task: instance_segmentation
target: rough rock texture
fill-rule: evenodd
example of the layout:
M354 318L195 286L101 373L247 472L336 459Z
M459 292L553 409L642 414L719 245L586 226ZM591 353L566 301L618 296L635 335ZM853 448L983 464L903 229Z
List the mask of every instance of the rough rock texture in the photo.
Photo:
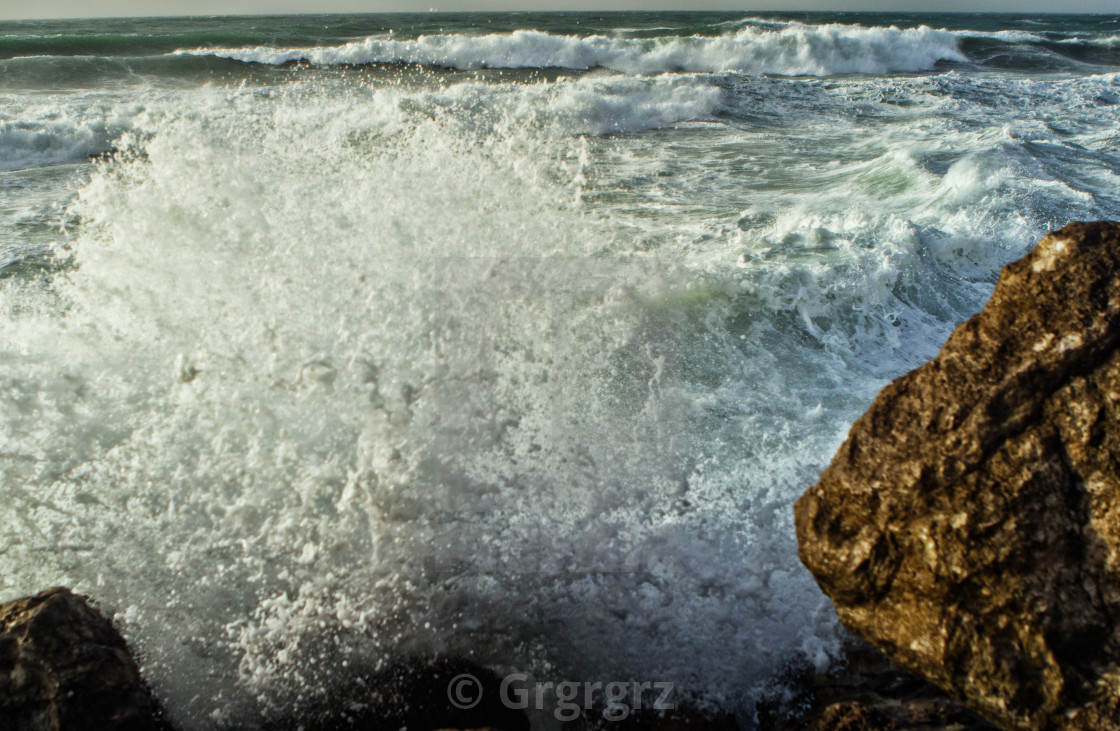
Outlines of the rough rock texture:
M843 658L825 672L817 672L807 660L792 664L772 685L757 704L757 731L995 731L995 727L952 700L939 688L902 670L888 660L880 651L853 637L846 644Z
M64 588L55 588L39 594L0 605L0 731L148 731L156 728L152 702L123 640L108 620L79 597Z
M1002 727L1029 729L1120 729L1120 349L1120 223L1072 224L1046 237L1029 256L1006 267L986 308L955 331L935 359L888 385L857 423L819 482L798 501L795 511L801 558L834 602L841 621L904 667L920 673Z

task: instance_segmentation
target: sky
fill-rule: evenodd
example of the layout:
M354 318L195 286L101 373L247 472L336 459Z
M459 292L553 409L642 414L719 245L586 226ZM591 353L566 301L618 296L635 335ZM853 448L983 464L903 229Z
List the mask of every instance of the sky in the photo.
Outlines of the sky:
M520 0L421 0L415 3L404 0L95 0L0 0L0 19L121 16L244 14L323 12L352 12L500 10L669 10L674 9L748 11L773 10L859 10L979 12L1079 12L1120 13L1120 0L939 0L935 2L928 0Z

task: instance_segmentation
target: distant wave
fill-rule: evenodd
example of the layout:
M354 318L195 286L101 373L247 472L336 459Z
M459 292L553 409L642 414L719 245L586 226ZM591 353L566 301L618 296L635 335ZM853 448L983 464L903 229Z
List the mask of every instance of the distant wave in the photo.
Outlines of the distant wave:
M952 32L957 36L966 39L983 39L999 41L1007 43L1029 45L1033 44L1040 45L1049 43L1073 46L1101 46L1108 47L1117 45L1120 41L1120 35L1100 36L1087 36L1051 37L1038 33L1014 30L984 31L961 30Z
M710 120L724 109L723 91L708 76L678 75L643 78L614 75L604 78L590 76L551 83L500 85L481 83L462 83L402 96L387 94L378 98L384 110L398 107L406 113L441 119L463 131L480 126L489 131L501 126L503 119L518 119L532 128L551 128L563 134L613 135L664 128L681 122ZM107 115L103 106L80 99L67 100L54 95L44 104L26 108L23 119L0 118L0 172L90 161L91 157L113 151L122 136L145 137L154 121L172 112L157 98L151 98L144 104L122 105ZM196 102L203 106L217 102L203 93Z
M0 171L5 171L59 164L88 161L91 156L109 151L112 147L112 141L128 128L121 119L115 117L108 119L55 117L31 112L28 119L18 120L0 118Z
M929 71L940 61L967 62L953 33L924 26L908 29L831 24L817 26L791 23L775 27L746 27L734 33L713 37L697 36L644 39L559 35L527 30L479 36L457 34L421 36L413 40L370 38L337 46L302 48L255 47L237 48L200 48L175 51L179 55L213 56L274 66L300 61L323 66L387 63L413 63L459 69L500 68L565 68L582 70L600 67L632 74L732 71L759 74L824 76L833 74Z
M1048 40L1043 36L1033 32L1016 30L985 31L969 30L959 30L952 33L961 38L991 39L1011 43L1041 43Z

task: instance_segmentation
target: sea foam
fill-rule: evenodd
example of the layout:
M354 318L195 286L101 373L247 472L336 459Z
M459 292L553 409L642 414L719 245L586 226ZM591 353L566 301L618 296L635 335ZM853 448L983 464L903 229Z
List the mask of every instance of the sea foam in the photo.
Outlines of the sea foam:
M20 116L7 116L0 112L0 171L37 167L54 164L88 161L89 157L109 150L113 140L128 128L128 115L114 105L101 102L95 104L83 103L74 104L72 99L58 94L53 99L22 107Z
M542 129L472 124L464 104L420 109L395 90L329 96L316 89L283 97L201 95L183 115L147 117L78 195L72 272L59 276L49 296L16 285L0 290L1 330L10 358L4 365L4 555L21 568L4 581L67 583L111 606L159 692L176 716L190 724L239 723L321 695L347 664L375 666L405 653L469 654L487 665L533 673L538 679L638 677L673 681L735 707L780 659L802 648L826 658L833 625L824 601L796 562L781 486L810 478L801 465L772 466L765 477L747 478L722 452L738 451L719 396L681 371L681 358L706 368L697 346L708 337L677 304L697 296L695 316L719 321L733 288L639 256L614 257L611 227L585 215L578 196L587 160L580 139Z
M248 62L277 65L299 61L320 65L387 63L413 63L461 69L494 68L554 68L587 69L601 67L626 73L651 74L666 72L710 72L733 71L756 74L817 75L928 70L941 61L965 62L954 33L923 27L906 29L832 25L783 24L777 29L747 26L732 34L717 36L670 37L647 40L593 36L556 35L530 30L478 36L455 34L419 37L413 40L370 38L334 47L304 48L205 48L178 51L182 54L211 55Z

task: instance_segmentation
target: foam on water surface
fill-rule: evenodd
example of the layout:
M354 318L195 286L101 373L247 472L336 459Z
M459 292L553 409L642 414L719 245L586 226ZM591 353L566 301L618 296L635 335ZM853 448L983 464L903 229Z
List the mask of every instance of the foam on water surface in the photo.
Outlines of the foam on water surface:
M375 91L358 107L349 96L311 105L304 94L218 96L148 132L139 157L128 146L81 191L74 210L83 220L72 246L75 267L42 296L30 285L5 288L5 485L11 527L3 551L22 565L18 585L66 582L114 607L174 712L196 723L231 720L320 692L341 661L373 663L408 652L471 653L483 662L562 677L609 673L693 677L694 661L682 665L680 641L702 622L711 660L703 675L712 691L735 694L743 658L714 649L750 645L756 674L804 638L781 631L795 594L766 587L791 572L788 516L777 510L731 510L744 499L775 503L774 484L738 496L715 448L726 425L719 400L696 401L682 367L720 375L693 346L732 340L702 327L734 296L727 283L706 284L670 262L613 259L610 233L576 206L581 150L578 140L470 134L464 119L404 113L401 95ZM738 629L723 595L731 589L765 608L748 630ZM733 575L710 568L715 549L747 561ZM702 528L724 511L739 515L737 530ZM802 581L803 602L817 608L821 597Z
M839 24L821 25L784 24L778 29L747 26L729 35L660 38L647 40L600 36L563 36L528 30L478 36L447 34L404 40L369 38L334 47L288 48L259 47L236 49L205 48L176 51L187 55L209 55L249 62L278 65L300 60L321 65L387 63L420 63L460 69L489 68L551 68L586 69L601 67L628 73L697 72L738 71L757 74L812 75L928 70L940 61L966 61L953 34L929 28L869 28Z

